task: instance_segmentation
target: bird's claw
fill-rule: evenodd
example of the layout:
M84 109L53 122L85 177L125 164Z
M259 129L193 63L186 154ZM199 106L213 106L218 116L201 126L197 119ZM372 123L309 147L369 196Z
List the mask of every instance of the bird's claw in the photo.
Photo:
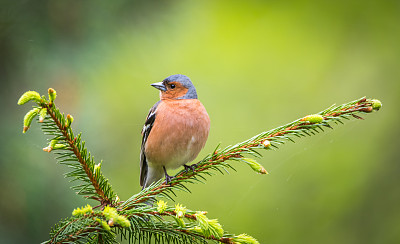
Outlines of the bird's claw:
M176 177L168 175L165 167L163 167L166 180L166 183L167 185Z
M197 166L197 164L191 164L193 165L188 166L190 165L183 165L185 169L186 173L188 173L189 169L192 170L193 173L195 173L195 169Z
M166 181L167 186L175 177L173 176L165 175Z

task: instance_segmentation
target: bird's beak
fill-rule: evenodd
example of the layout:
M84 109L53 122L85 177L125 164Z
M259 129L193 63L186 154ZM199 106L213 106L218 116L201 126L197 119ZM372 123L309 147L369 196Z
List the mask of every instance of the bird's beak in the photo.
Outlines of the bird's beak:
M157 82L159 83L154 83L150 85L161 91L165 91L167 90L165 86L162 82Z

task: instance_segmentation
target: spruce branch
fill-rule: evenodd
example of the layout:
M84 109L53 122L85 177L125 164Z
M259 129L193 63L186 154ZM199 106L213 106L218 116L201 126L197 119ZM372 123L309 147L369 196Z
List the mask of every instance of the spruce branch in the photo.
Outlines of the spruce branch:
M73 179L70 181L80 180L81 184L71 187L76 190L78 195L82 195L87 198L99 201L103 206L113 204L116 196L107 180L101 172L97 168L93 158L86 148L85 143L81 138L81 134L75 136L71 128L73 117L69 114L66 116L57 109L54 103L56 96L56 92L51 87L48 91L49 95L49 100L33 91L29 91L22 95L18 102L20 106L32 100L37 104L31 111L27 113L24 119L24 133L27 131L34 117L39 114L39 122L41 122L43 132L52 137L48 146L42 149L48 152L54 151L58 155L56 159L61 163L69 167L72 171L65 174L65 176Z
M367 99L364 97L348 103L344 104L338 106L334 105L316 114L306 116L287 124L259 134L249 139L235 145L220 149L219 146L210 154L196 164L192 171L184 170L180 171L168 184L165 181L161 180L149 186L120 205L119 208L124 209L129 209L139 206L145 202L153 200L155 196L162 196L174 200L170 195L175 195L174 190L190 191L185 185L185 183L203 182L205 179L204 175L211 175L210 169L222 173L228 169L234 169L232 165L227 162L229 160L243 162L249 165L252 169L261 174L265 174L268 172L258 163L254 159L245 157L246 154L260 159L261 155L257 150L267 150L276 149L288 141L293 142L295 137L302 137L314 135L320 132L324 132L324 128L334 129L330 124L343 124L342 120L359 119L363 119L360 115L367 114L380 109L382 105L380 101L375 99Z
M73 217L69 219L61 221L51 233L51 239L45 243L66 243L84 239L85 241L90 240L94 243L98 243L100 237L103 242L120 234L122 238L129 240L129 243L149 243L153 240L157 243L207 243L207 240L230 244L237 243L258 243L255 239L250 236L243 234L237 236L226 233L216 219L208 219L205 211L193 211L185 208L178 204L174 207L164 205L163 211L159 209L162 200L157 203L158 206L150 206L117 212L116 209L106 207L103 211L94 211L88 206L81 209L75 209L74 212L80 212ZM117 219L121 217L125 219L129 219L129 224L124 226ZM107 212L115 211L111 215Z
M170 206L162 200L156 201L156 197L163 197L173 201L176 190L190 192L187 183L203 182L215 171L222 173L230 169L235 170L229 161L236 161L247 164L256 172L260 174L267 174L267 170L254 159L262 157L259 150L272 150L289 141L294 142L296 137L310 136L328 129L333 129L332 124L343 124L343 120L356 119L364 119L359 115L364 115L380 109L382 105L380 101L363 98L338 106L334 105L325 110L313 115L309 115L282 126L259 134L240 143L220 149L218 145L214 151L196 164L181 171L167 184L162 180L152 184L127 200L120 202L107 180L101 172L101 164L95 164L94 160L81 138L81 134L75 136L71 127L74 118L70 115L64 116L55 106L56 91L49 88L49 100L33 91L27 91L18 101L19 106L33 100L37 105L25 115L23 133L28 130L34 118L38 116L44 133L50 136L49 145L42 150L49 152L54 151L57 155L57 159L60 163L68 166L72 171L65 174L71 181L80 180L81 184L71 187L85 197L99 201L99 205L93 208L89 205L74 210L71 217L61 221L54 227L50 234L50 239L44 243L116 243L116 235L133 243L186 243L208 243L207 241L232 244L237 243L257 244L257 240L246 234L234 235L224 231L221 224L215 219L208 219L206 211L194 211L180 205Z

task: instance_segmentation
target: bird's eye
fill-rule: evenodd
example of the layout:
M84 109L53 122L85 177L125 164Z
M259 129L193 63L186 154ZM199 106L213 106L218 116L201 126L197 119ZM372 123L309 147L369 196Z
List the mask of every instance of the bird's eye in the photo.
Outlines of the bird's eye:
M176 86L173 84L170 85L171 89L174 89Z

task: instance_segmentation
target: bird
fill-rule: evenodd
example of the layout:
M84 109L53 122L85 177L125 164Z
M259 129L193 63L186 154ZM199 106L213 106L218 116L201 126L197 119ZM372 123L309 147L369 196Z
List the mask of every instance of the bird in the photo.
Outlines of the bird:
M168 175L167 169L176 169L184 165L186 170L190 169L194 170L196 164L189 166L187 164L194 160L205 145L208 138L210 127L210 118L204 106L198 99L196 89L189 77L181 74L176 74L166 78L161 82L150 84L160 91L160 100L151 107L142 130L142 139L140 157L140 184L143 189L155 182L161 179L165 176L167 185L174 177Z

